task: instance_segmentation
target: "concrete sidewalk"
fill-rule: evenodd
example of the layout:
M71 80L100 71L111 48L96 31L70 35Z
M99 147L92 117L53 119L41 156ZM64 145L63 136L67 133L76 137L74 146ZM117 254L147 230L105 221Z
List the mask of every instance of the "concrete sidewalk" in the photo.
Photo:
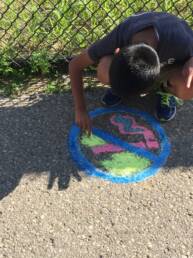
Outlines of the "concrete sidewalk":
M165 166L153 177L143 182L131 184L116 184L96 178L87 176L75 166L71 159L67 144L68 133L73 121L73 106L70 91L60 95L26 94L15 100L5 99L0 99L0 241L0 257L37 258L41 257L66 258L86 257L90 258L135 257L181 258L188 257L193 258L193 115L193 102L187 102L178 110L176 118L163 126L171 142L172 152ZM89 107L90 111L100 106L98 101L103 91L100 87L86 92ZM149 106L149 99L145 98L138 101L130 101L129 106L138 108L153 114L152 106Z

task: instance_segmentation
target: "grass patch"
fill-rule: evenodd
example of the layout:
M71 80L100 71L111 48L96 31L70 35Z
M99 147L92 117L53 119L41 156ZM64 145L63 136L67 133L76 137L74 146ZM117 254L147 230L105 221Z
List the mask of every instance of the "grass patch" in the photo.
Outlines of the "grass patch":
M77 52L82 48L87 46L108 32L127 17L134 13L142 10L146 11L150 10L167 11L182 17L192 25L193 21L192 12L193 6L191 6L189 0L159 0L155 1L149 0L138 1L130 0L101 0L100 5L98 1L92 0L78 0L74 1L62 0L63 1L54 0L50 1L46 0L40 0L37 5L37 0L24 1L18 0L5 0L0 3L0 9L2 14L0 21L0 39L1 37L0 45L1 49L5 50L9 49L9 55L13 58L17 56L27 56L34 52L31 61L39 59L40 64L43 58L47 58L55 54L61 53L67 56Z
M84 48L103 36L123 20L135 12L153 10L161 11L161 10L173 13L187 20L190 25L193 25L192 6L190 0L159 0L155 1L151 0L103 0L99 1L91 0L76 0L71 1L67 0L50 0L23 0L5 0L0 2L0 8L1 12L0 21L0 76L3 78L7 78L9 82L9 87L2 78L0 82L0 94L9 95L18 93L24 88L23 83L29 75L38 74L49 77L53 72L50 63L53 59L57 59L60 56L69 56L74 55ZM25 69L13 68L10 64L18 58L27 61L28 65ZM56 84L50 83L47 88L47 92L57 92L61 90Z

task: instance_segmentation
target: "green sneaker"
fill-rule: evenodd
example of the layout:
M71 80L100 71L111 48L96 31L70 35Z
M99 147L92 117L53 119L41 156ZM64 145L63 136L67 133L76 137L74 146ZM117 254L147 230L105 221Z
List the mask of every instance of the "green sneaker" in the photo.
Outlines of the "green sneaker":
M158 99L157 97L157 102L155 114L156 117L159 121L164 122L169 121L175 117L176 113L176 105L178 104L182 105L183 103L183 101L169 93L159 91L158 93L157 91Z

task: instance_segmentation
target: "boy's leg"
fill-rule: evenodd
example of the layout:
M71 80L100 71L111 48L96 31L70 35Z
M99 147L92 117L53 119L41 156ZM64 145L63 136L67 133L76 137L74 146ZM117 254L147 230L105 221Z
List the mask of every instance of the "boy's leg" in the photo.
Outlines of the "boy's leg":
M113 56L104 56L100 61L97 68L97 77L100 82L106 85L110 85L109 72L109 71ZM117 105L120 104L121 100L121 98L113 93L111 89L109 88L102 97L101 99L101 103L106 106L108 107L112 107Z
M100 82L107 85L111 84L109 82L109 71L113 56L106 56L102 58L101 58L97 67L97 77Z
M172 73L169 79L168 80L168 91L175 96L183 100L189 100L193 98L193 82L192 80L192 84L190 88L187 88L185 84L185 79L182 73L182 69L178 69Z

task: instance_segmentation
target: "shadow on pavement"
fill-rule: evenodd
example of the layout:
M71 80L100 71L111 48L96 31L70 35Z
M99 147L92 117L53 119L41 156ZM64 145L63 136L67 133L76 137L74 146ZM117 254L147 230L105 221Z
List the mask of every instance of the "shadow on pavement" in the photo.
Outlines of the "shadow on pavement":
M67 137L70 126L73 120L72 106L73 105L66 100L65 95L61 96L51 95L53 96L42 96L40 100L37 103L30 106L16 107L0 107L0 118L1 122L0 129L0 160L0 199L12 192L18 184L23 175L34 173L38 175L44 172L48 173L48 188L51 189L56 179L58 182L58 188L61 190L67 188L70 181L71 177L75 177L78 181L82 179L76 172L70 158L67 146Z
M48 189L51 189L56 180L57 181L59 190L66 189L69 185L70 180L73 177L80 181L81 177L78 173L76 168L71 160L67 144L68 133L73 121L73 107L71 93L67 93L58 95L40 95L36 101L28 102L24 105L13 105L7 106L4 104L0 106L0 195L0 199L6 196L16 188L24 174L34 174L39 175L43 173L48 173L49 178L48 183ZM193 102L188 101L184 106L179 109L175 120L163 125L171 141L172 147L172 152L165 166L169 168L185 167L189 167L193 166L193 159L192 155L193 149L193 118L192 114L193 106ZM104 89L97 88L86 92L86 97L89 104L89 111L100 106L99 99ZM149 105L149 99L147 97L136 101L130 101L130 106L139 108L151 113L153 113L152 105Z

